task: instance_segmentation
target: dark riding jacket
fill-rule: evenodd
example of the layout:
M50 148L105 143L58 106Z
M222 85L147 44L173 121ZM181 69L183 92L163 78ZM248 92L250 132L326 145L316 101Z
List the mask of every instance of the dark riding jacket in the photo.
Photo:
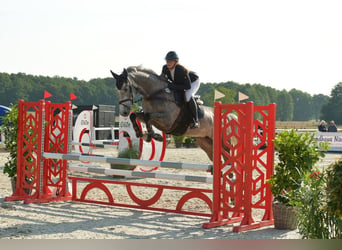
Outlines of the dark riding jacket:
M318 130L321 132L327 132L327 127L324 125L320 124L318 127Z
M162 69L162 75L166 77L170 82L168 86L169 89L177 91L183 91L187 90L191 88L191 82L195 81L199 78L198 77L195 73L191 71L189 73L188 71L185 67L179 64L176 64L175 69L174 75L174 79L172 79L170 70L168 69L167 65L164 65Z
M329 132L337 132L337 127L334 125L329 125L329 126L327 130Z

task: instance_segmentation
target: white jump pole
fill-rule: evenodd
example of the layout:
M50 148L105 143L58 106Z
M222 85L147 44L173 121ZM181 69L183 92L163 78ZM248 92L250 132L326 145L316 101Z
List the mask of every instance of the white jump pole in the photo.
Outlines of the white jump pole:
M74 145L75 145L91 147L100 148L116 148L114 149L118 148L119 139L118 141L117 139L117 142L108 142L92 143L88 143L72 142L69 144Z
M116 175L129 177L150 178L179 181L189 181L194 182L207 183L212 184L213 182L213 178L212 176L206 177L206 176L184 175L176 174L172 174L157 172L150 172L132 171L116 169L108 169L92 167L86 167L73 165L69 165L68 170L72 172L94 173L98 174L109 175Z
M93 162L108 163L120 165L128 165L133 166L137 165L153 167L157 166L162 167L178 169L201 170L208 171L212 171L213 165L209 164L196 164L192 163L170 162L161 161L141 160L124 158L106 157L90 156L80 155L66 154L52 153L48 153L44 152L42 156L45 158L54 159L70 160L79 161L86 161Z

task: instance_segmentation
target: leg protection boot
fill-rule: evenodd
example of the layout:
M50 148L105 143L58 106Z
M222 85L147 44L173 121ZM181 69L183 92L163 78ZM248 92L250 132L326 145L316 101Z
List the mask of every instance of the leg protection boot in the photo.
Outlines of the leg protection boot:
M191 124L191 128L197 128L199 127L198 114L198 110L197 105L195 101L194 97L191 97L190 101L188 102L189 106L193 119L193 123Z

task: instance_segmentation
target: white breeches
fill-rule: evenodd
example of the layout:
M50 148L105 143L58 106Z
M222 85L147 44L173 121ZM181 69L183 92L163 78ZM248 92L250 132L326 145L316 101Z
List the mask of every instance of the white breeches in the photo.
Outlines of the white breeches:
M200 87L200 79L198 78L197 80L191 83L191 87L190 89L185 91L185 98L186 102L190 102L189 101L193 95L194 96L196 94Z

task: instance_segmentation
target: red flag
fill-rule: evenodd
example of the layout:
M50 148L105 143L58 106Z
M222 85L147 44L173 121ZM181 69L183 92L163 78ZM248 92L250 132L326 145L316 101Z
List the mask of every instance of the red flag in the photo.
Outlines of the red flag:
M44 99L47 98L51 97L52 96L49 92L45 90L44 93Z
M74 95L71 91L70 94L70 100L76 99L77 97L78 96Z

